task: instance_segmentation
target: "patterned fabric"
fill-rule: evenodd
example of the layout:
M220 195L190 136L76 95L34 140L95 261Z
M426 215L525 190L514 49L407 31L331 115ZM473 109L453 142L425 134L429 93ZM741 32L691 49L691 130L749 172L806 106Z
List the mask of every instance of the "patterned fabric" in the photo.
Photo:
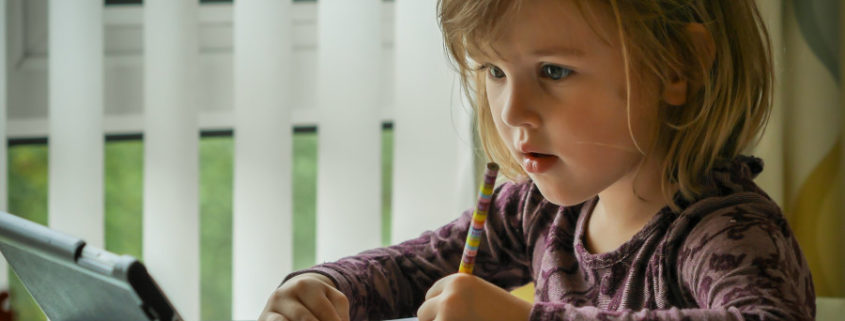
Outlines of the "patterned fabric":
M762 169L762 161L756 158L741 156L714 169L709 178L711 188L699 200L683 205L680 214L664 208L631 239L612 252L590 254L583 244L585 225L598 198L570 207L561 207L547 202L531 182L502 184L496 190L476 262L476 275L507 290L532 281L536 283L535 301L530 318L536 320L812 320L815 313L814 289L808 266L779 208L751 181ZM328 276L349 299L352 320L379 320L411 316L415 313L429 287L437 280L457 271L471 215L468 211L453 222L398 245L372 250L291 274L286 279L304 272L316 272Z

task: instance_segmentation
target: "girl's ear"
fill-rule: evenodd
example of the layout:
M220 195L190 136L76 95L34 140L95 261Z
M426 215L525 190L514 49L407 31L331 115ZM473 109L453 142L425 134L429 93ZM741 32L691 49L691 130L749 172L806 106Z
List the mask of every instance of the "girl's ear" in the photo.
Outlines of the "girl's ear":
M700 23L688 23L685 27L685 31L691 40L698 59L691 59L690 66L695 66L694 62L700 63L703 70L700 72L706 72L713 64L715 57L715 42L710 32ZM686 103L689 90L697 90L702 84L703 76L692 67L687 72L688 78L680 75L674 75L669 83L666 83L662 94L664 101L670 105L679 106Z

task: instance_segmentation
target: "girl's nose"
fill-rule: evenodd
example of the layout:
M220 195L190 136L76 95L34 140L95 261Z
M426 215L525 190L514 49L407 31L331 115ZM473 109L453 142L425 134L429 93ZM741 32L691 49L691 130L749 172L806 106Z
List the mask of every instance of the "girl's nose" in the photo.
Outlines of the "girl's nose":
M531 84L516 82L512 82L507 85L505 96L504 105L501 111L501 117L504 123L511 127L519 127L536 128L540 125L541 119L538 113L538 96Z

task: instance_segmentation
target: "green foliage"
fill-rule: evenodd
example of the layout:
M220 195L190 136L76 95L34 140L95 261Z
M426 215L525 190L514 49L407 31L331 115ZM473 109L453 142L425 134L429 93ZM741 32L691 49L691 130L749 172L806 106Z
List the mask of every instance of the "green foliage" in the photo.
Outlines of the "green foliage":
M316 197L317 189L316 185L317 165L317 133L296 133L293 139L293 159L292 174L293 186L292 197L293 215L292 219L294 228L293 235L293 269L303 269L314 265L316 260Z
M382 131L381 143L382 155L382 177L382 187L381 191L382 203L382 244L386 246L391 244L391 230L392 218L391 214L392 206L392 192L393 146L393 129L386 129Z
M104 176L105 202L105 248L109 251L120 254L128 254L142 260L143 206L143 142L138 140L106 142L105 146L105 172Z
M199 158L200 180L199 190L200 206L200 273L201 295L201 320L226 320L231 319L232 285L232 218L233 209L232 205L233 179L233 137L208 137L201 139L199 146L200 152Z
M37 223L44 225L48 224L47 209L48 203L47 199L48 149L46 145L18 145L8 148L8 208L9 212ZM11 308L15 311L17 320L34 321L46 320L46 317L17 277L10 269L9 278Z

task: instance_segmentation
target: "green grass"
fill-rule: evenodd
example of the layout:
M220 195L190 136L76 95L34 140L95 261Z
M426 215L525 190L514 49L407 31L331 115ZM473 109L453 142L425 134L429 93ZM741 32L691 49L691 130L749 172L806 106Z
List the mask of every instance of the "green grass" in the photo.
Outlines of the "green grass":
M231 320L232 284L232 200L233 178L233 137L204 137L199 143L200 248L201 319L206 320ZM143 198L143 142L139 140L106 142L105 147L105 247L112 252L142 258ZM293 193L292 197L294 236L293 265L295 269L308 268L316 263L316 211L317 133L296 133L293 138ZM15 145L8 149L8 169L9 211L43 225L47 225L47 187L48 149L46 145ZM382 137L382 240L385 245L390 243L393 137L393 130L384 130ZM20 321L39 321L47 319L17 278L10 271L11 308L15 310Z

